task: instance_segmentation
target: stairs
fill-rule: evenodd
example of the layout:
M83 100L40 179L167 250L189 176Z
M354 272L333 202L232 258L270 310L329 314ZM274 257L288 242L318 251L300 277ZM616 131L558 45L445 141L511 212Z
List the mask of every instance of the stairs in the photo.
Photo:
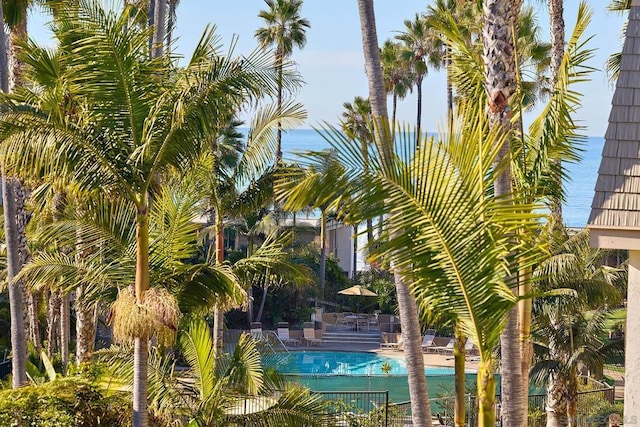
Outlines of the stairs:
M379 345L381 340L381 335L379 329L375 329L371 328L368 332L367 330L362 331L340 330L326 330L323 335L323 339L324 343L337 344L362 344Z

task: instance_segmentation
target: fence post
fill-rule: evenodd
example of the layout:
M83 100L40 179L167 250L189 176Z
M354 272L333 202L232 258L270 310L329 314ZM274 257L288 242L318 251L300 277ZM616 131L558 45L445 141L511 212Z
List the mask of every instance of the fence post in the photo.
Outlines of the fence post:
M385 427L388 427L388 423L389 413L388 415L389 407L389 392L390 391L386 390L385 395L386 400L385 405Z

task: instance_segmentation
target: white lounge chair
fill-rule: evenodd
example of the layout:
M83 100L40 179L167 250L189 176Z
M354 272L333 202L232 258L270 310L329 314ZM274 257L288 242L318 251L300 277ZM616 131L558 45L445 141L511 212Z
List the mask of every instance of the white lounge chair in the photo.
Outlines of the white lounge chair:
M453 353L455 341L455 337L451 337L450 341L445 345L447 346L437 346L432 348L432 350L436 351L438 354L442 354Z
M401 335L399 335L398 338L397 342L383 342L380 344L381 348L391 348L397 350L401 350L403 347L403 339Z
M434 340L436 332L435 330L431 329L430 329L426 331L422 341L422 350L428 352L432 349L435 348Z
M324 341L320 338L316 338L315 334L315 330L313 326L309 326L305 323L303 330L304 340L307 344L307 346L312 345L324 345Z
M299 345L300 341L296 339L290 337L289 323L285 322L279 322L278 324L277 333L278 337L282 342L283 344L288 345Z

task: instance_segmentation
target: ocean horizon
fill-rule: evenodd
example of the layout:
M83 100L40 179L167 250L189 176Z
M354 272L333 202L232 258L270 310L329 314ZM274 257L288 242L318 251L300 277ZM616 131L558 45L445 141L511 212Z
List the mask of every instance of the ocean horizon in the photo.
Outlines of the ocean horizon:
M586 143L582 146L581 161L577 163L565 163L569 179L564 184L566 200L563 206L563 218L566 226L574 228L585 227L590 212L604 141L604 137L591 137L586 138ZM287 160L295 159L295 154L309 150L321 150L330 146L327 142L315 129L296 129L283 132L282 141L283 157Z

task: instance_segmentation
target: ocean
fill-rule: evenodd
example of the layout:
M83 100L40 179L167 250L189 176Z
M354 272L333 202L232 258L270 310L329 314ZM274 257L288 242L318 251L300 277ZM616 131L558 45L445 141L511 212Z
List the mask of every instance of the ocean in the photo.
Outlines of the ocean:
M563 214L565 225L572 227L585 227L589 215L604 141L604 137L589 137L586 144L582 148L582 159L579 163L566 165L570 179L565 184L565 192L567 200L563 206ZM283 133L282 141L283 149L283 156L285 160L294 158L296 152L303 152L307 150L321 150L330 146L316 130L306 129L297 129Z

